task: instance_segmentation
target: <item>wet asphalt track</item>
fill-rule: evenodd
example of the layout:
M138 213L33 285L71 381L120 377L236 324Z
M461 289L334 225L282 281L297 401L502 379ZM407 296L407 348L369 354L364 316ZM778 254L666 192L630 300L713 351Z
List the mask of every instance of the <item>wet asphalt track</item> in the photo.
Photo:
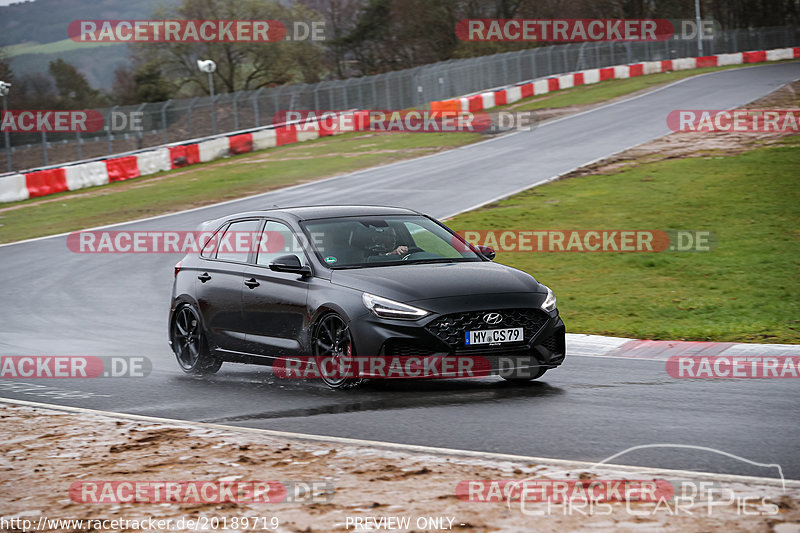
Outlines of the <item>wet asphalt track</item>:
M166 322L175 255L77 255L67 250L64 236L1 247L0 355L144 355L152 360L154 369L148 378L77 380L0 380L0 397L189 420L442 447L591 461L601 459L635 445L661 443L690 444L717 448L757 462L780 464L788 478L800 479L798 405L800 394L797 380L674 380L666 374L663 362L570 356L563 366L530 385L510 385L496 378L406 383L374 383L355 391L333 392L316 383L279 380L263 367L226 364L218 375L204 379L182 375L166 343ZM167 230L194 229L199 222L234 212L268 207L324 203L400 204L443 217L537 183L591 161L668 133L665 117L672 109L722 109L740 106L800 77L800 62L725 71L693 78L621 103L550 122L531 132L521 132L464 148L222 205L121 226L114 229ZM620 463L775 477L778 472L705 452L681 450L636 451L614 461ZM598 220L602 220L603 205L598 205Z

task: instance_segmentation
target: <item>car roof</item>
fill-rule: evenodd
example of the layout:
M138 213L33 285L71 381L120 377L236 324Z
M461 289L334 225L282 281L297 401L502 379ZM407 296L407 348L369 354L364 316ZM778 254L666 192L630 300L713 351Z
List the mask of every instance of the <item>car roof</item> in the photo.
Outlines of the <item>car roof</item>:
M313 206L278 207L259 211L252 211L233 214L222 217L214 221L224 221L233 219L260 216L275 216L281 218L292 218L296 221L344 217L407 215L418 215L422 213L407 208L384 206L344 205L318 205Z

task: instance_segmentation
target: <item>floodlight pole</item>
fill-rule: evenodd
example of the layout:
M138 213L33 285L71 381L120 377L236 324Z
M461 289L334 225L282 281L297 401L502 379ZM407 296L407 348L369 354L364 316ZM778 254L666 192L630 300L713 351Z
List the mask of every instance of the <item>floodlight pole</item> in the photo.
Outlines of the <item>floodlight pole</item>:
M698 56L703 57L702 31L700 15L700 0L695 0L695 10L696 18L697 34Z
M212 127L213 134L216 135L217 133L216 115L215 106L214 90L213 77L213 72L208 72L211 102Z
M11 157L10 150L10 142L9 131L5 129L4 134L5 150L6 154L7 168L8 172L12 171ZM0 81L0 93L3 99L3 115L7 114L7 95L10 89L11 84Z

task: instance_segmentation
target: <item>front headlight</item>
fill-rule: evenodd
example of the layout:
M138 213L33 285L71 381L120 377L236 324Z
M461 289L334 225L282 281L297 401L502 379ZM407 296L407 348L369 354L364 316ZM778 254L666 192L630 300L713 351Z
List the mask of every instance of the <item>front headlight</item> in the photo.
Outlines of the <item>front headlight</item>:
M556 309L556 298L554 294L551 289L545 286L547 290L547 295L544 301L541 305L541 309L549 313Z
M394 319L419 319L429 314L429 312L409 305L367 293L362 293L362 300L365 306L378 317Z

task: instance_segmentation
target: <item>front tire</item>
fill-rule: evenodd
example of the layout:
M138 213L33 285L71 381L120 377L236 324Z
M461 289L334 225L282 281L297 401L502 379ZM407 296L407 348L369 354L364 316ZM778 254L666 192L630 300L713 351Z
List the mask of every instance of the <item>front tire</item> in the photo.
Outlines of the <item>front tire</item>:
M170 340L179 365L186 374L206 375L217 373L223 362L211 355L200 318L198 313L192 305L186 304L176 310L170 330Z
M355 356L354 344L347 323L337 314L331 313L322 317L313 328L312 337L312 351L315 358L329 358L333 360L332 368L355 368L347 361ZM343 376L336 372L332 375L326 373L327 365L318 364L321 380L331 389L343 389L357 387L365 381L360 378Z

